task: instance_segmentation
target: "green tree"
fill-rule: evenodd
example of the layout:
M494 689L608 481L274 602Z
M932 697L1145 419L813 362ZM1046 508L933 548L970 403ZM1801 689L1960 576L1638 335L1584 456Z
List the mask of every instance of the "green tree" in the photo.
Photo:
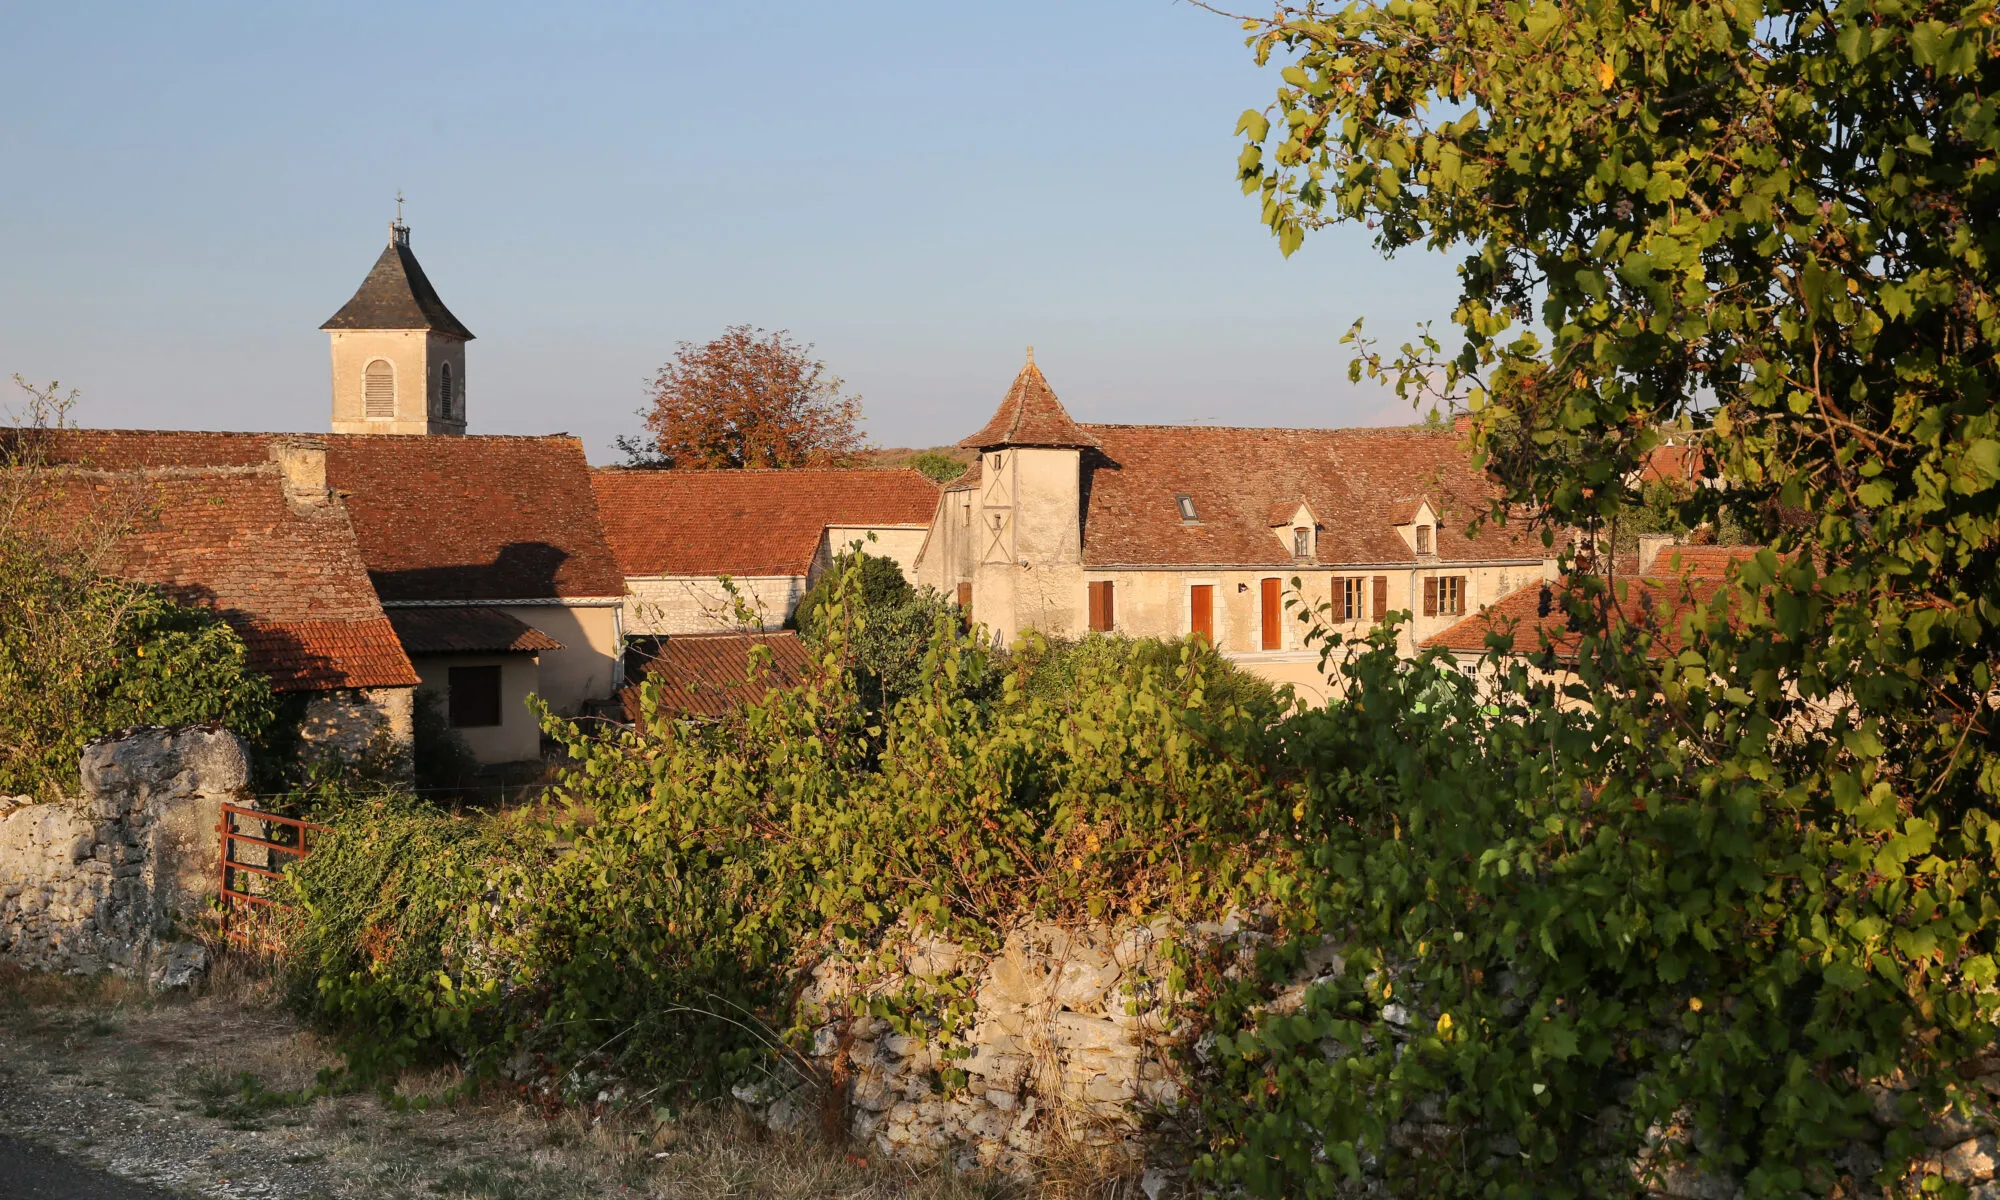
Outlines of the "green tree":
M1492 696L1403 728L1385 724L1411 677L1392 662L1363 663L1347 704L1303 717L1292 741L1314 796L1303 817L1325 877L1312 919L1371 946L1292 1023L1249 1016L1225 1041L1235 1077L1209 1167L1267 1194L1324 1194L1367 1153L1424 1195L1606 1195L1633 1188L1621 1167L1654 1133L1760 1196L1829 1193L1855 1168L1841 1156L1869 1108L1868 1084L1903 1069L1912 1111L1960 1094L1956 1065L1992 1044L2000 899L2000 737L1994 675L2000 644L2000 423L1995 422L2000 156L1993 4L1938 2L1395 0L1286 8L1247 27L1258 62L1284 64L1274 105L1242 115L1241 181L1288 255L1322 223L1365 222L1382 250L1462 251L1455 346L1427 333L1392 355L1363 342L1353 371L1474 414L1472 441L1502 489L1490 517L1593 529L1642 504L1637 470L1669 429L1699 446L1703 481L1676 500L1679 525L1732 524L1768 548L1662 628L1589 579L1564 598L1579 643L1566 695L1496 655ZM1448 1153L1409 1153L1387 1139L1394 1123L1428 1111L1465 1131ZM1901 1133L1885 1144L1880 1184L1912 1188L1922 1147ZM1334 1064L1316 1058L1321 1037L1355 1051Z
M911 468L940 484L947 483L963 475L968 468L967 464L940 450L926 450L914 456L909 463Z

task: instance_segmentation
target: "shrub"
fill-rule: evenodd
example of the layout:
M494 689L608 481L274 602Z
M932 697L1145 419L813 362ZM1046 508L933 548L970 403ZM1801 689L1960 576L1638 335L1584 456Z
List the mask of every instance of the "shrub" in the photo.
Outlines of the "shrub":
M914 456L908 466L940 484L948 483L964 474L968 468L967 464L943 452L936 450L926 450Z
M860 590L861 566L850 563L830 604L817 670L797 688L776 689L723 723L697 726L645 719L617 732L550 721L571 757L546 809L510 818L494 841L438 831L465 827L365 810L335 818L340 840L293 874L303 913L300 970L323 977L312 1002L322 1017L345 1029L357 1065L389 1046L401 1062L446 1053L491 1065L525 1049L562 1072L596 1068L671 1089L710 1089L775 1043L798 974L834 946L869 945L899 923L985 945L1026 915L1073 921L1125 915L1217 916L1278 885L1288 859L1253 835L1266 822L1262 717L1206 700L1213 660L1186 647L1171 663L1079 665L1076 702L1059 706L1023 692L1010 674L1000 704L967 695L962 681L990 675L989 652L951 619L935 625L914 688L883 714L869 711L845 662L848 605ZM659 702L657 685L640 684L642 719ZM362 865L377 853L404 866Z

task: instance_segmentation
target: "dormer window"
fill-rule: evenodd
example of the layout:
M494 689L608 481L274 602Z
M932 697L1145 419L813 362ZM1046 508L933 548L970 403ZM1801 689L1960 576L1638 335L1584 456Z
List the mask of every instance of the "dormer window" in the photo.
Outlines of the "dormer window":
M1310 557L1311 551L1311 529L1304 527L1296 527L1293 531L1293 553L1295 557L1302 558Z
M1187 494L1177 494L1176 499L1181 519L1185 523L1194 523L1198 521L1197 511L1192 497Z
M1427 525L1418 525L1415 530L1416 552L1421 555L1426 555L1432 553L1431 544L1431 527Z

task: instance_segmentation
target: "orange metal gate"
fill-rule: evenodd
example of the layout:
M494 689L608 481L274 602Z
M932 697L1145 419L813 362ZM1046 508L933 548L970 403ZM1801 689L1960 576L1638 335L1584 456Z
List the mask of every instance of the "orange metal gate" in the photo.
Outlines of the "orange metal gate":
M277 902L254 890L258 878L281 879L284 867L310 855L309 835L328 832L328 827L297 819L223 803L217 828L221 840L220 885L221 912L224 931L232 941L251 941L251 936L233 917L240 906L245 906L245 915L260 908L269 909ZM262 835L243 832L240 826L253 822L262 829Z

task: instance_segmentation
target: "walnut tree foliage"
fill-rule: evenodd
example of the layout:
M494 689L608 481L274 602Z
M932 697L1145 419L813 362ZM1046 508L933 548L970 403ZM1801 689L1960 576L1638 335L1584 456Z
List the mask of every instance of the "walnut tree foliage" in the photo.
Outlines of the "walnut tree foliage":
M1275 103L1242 116L1241 179L1287 254L1322 223L1366 222L1383 252L1420 248L1462 255L1454 347L1427 336L1391 356L1366 347L1354 367L1473 410L1472 444L1503 488L1492 517L1589 530L1639 502L1637 467L1669 432L1700 446L1702 482L1680 501L1679 524L1726 523L1766 546L1718 589L1693 589L1664 615L1640 610L1618 582L1580 576L1565 600L1578 641L1566 673L1547 678L1496 652L1483 696L1411 711L1415 674L1377 653L1354 662L1349 703L1299 718L1285 734L1309 800L1299 812L1322 879L1308 925L1355 945L1345 971L1292 1016L1226 1015L1222 1044L1233 1084L1209 1099L1216 1134L1205 1169L1267 1195L1327 1194L1367 1166L1410 1195L1615 1196L1638 1186L1628 1164L1647 1148L1739 1179L1750 1197L1919 1188L1921 1149L1906 1131L1856 1158L1874 1083L1903 1068L1902 1116L1963 1096L1959 1065L1992 1046L2000 904L2000 755L1993 674L2000 630L2000 424L1995 421L2000 150L1992 3L1745 0L1393 0L1290 8L1245 24L1257 59L1282 69Z

